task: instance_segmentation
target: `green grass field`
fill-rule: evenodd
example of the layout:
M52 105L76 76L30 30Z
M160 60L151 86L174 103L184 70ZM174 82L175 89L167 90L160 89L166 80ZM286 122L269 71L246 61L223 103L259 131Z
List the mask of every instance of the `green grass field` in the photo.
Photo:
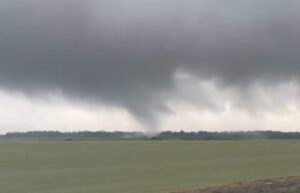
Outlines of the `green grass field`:
M78 141L68 142L13 142L1 141L0 146L0 193L7 193L166 193L171 191L187 189L210 185L222 184L231 182L274 177L300 175L300 141L92 141L82 142Z

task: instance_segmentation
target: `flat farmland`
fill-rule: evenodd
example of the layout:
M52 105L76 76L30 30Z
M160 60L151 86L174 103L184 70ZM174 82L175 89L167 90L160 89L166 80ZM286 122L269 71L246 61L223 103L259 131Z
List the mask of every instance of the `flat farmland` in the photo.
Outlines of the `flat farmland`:
M122 141L4 141L0 141L0 193L7 193L165 193L213 185L218 185L230 183L237 181L248 181L260 179L300 175L300 141L276 140L260 141L133 141Z

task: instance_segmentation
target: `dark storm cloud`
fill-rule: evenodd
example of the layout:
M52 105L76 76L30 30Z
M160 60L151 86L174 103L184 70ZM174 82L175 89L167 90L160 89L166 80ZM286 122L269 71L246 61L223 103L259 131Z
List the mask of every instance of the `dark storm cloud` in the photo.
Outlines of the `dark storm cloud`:
M124 106L128 109L142 121L154 122L156 112L162 112L167 110L163 105L164 99L172 88L174 72L179 69L193 73L199 77L221 79L227 86L258 81L277 81L292 78L297 78L300 71L300 5L299 1L259 0L247 1L227 0L223 1L211 0L190 0L186 1L176 0L137 0L113 1L46 0L42 1L34 0L21 1L13 0L0 0L0 86L7 89L20 90L27 93L49 91L53 89L61 89L67 96L84 99L99 100L116 105Z

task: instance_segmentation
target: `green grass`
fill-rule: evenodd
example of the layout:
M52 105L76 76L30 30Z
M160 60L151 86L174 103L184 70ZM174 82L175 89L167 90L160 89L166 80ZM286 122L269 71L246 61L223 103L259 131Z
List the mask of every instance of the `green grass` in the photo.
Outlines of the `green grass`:
M194 188L209 185L222 184L231 182L274 177L300 175L300 141L108 141L68 142L9 142L1 141L0 146L0 193L7 193L166 193L170 191Z

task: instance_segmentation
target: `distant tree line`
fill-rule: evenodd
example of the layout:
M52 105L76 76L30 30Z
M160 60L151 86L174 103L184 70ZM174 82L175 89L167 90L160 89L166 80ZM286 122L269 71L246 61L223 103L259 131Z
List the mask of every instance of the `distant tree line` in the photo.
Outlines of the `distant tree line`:
M71 140L92 139L130 139L141 138L143 135L143 133L135 132L123 132L119 131L111 132L101 131L93 132L89 131L71 132L48 131L47 131L32 131L28 132L19 132L5 133L7 134L1 136L1 138L8 139L48 139L67 140Z
M102 131L92 132L90 131L72 132L46 131L33 131L29 132L15 132L4 134L0 138L5 139L32 139L67 140L65 141L74 140L97 140L130 139L138 139L161 140L174 140L178 139L185 140L252 140L275 139L300 139L300 132L290 132L268 131L250 131L228 132L209 132L205 131L191 132L186 132L182 131L178 132L170 131L166 131L159 133L154 136L149 137L146 133L138 132L124 132L118 131L112 132Z
M161 133L155 138L159 139L174 139L195 140L249 140L270 139L300 139L300 133L298 132L290 132L268 131L249 131L227 132L208 132L204 131L194 132L186 132L182 131L178 132L166 131Z

